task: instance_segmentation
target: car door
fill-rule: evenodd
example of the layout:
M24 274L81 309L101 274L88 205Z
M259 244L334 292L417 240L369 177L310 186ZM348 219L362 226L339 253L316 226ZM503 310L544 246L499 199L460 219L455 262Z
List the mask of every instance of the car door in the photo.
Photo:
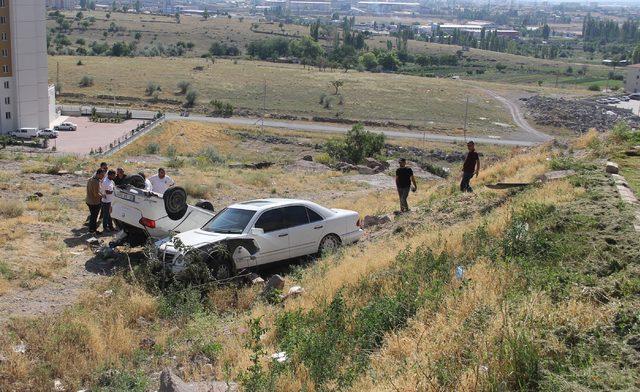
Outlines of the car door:
M324 226L322 223L323 218L314 211L304 206L292 206L284 208L285 223L289 230L291 257L297 257L316 253L318 249L318 245L324 234Z
M287 259L291 257L289 248L290 246L289 229L285 227L283 209L281 208L275 208L262 213L255 223L254 227L262 230L265 232L253 236L260 250L256 255L256 264L259 265Z

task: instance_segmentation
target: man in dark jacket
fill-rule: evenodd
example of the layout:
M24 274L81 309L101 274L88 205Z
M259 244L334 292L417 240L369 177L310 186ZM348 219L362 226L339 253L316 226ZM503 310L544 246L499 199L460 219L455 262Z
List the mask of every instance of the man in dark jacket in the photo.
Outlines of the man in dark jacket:
M414 175L412 169L406 166L406 159L402 157L399 161L399 167L396 171L395 179L400 201L401 212L408 212L409 208L407 200L410 190L414 192L417 190L417 187ZM410 185L413 184L413 187Z
M462 179L460 185L460 190L463 192L474 192L470 185L470 182L474 175L477 177L480 169L480 162L478 153L475 150L475 144L472 140L467 143L468 153L463 164L462 173Z
M114 179L113 180L116 186L120 186L126 184L128 177L125 173L123 168L119 167L116 171L116 175Z
M89 233L97 233L97 221L101 208L102 196L100 192L100 186L105 174L102 169L98 169L93 177L88 180L86 190L86 203L89 209L90 214L89 223Z

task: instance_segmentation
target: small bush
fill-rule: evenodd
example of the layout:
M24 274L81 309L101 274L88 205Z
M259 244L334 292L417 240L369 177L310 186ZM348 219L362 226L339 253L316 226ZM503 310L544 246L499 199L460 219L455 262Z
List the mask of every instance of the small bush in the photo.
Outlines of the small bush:
M154 82L148 82L147 86L145 90L145 95L149 96L153 96L155 94L154 93L162 91L160 85Z
M204 309L200 299L201 295L199 291L193 288L189 288L179 289L177 288L161 296L159 302L159 315L163 318L190 318L197 314L202 313Z
M329 166L336 163L336 160L332 158L327 152L318 154L314 157L314 161L318 163L320 163Z
M177 150L175 146L171 145L169 146L168 146L166 150L166 154L168 157L172 157L172 158L176 156L177 154Z
M150 142L145 148L145 153L148 154L158 154L160 150L160 145L156 142Z
M185 165L185 161L175 156L173 156L167 161L166 166L172 168L180 168L184 166Z
M90 75L86 75L82 77L79 83L79 86L82 87L89 87L94 85L94 81L93 77L89 76Z
M332 158L339 161L346 161L355 164L361 163L364 158L374 156L380 154L384 146L385 142L384 134L365 131L362 124L355 124L347 134L345 138L339 139L332 139L326 142L324 148L326 153Z
M588 87L589 92L590 91L599 91L601 90L600 86L596 84L593 84Z
M196 91L192 89L187 92L185 96L185 105L186 107L190 107L194 106L198 96L197 91Z
M22 215L24 211L24 204L17 200L8 199L10 200L3 200L0 204L0 216L4 218L14 218L18 217Z
M191 85L191 83L187 81L181 81L179 82L178 82L177 86L179 90L180 94L186 94L186 93L189 89Z
M196 163L202 166L206 166L219 164L225 162L225 158L217 152L214 148L209 146L203 149L196 154Z

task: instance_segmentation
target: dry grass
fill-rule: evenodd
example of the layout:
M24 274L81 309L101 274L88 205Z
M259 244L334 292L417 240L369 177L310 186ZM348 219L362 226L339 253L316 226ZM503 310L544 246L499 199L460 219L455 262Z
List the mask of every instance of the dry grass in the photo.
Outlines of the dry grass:
M54 316L33 320L16 320L9 325L9 334L0 337L3 354L8 356L7 361L0 364L0 390L25 390L42 391L51 390L52 384L51 377L61 378L64 384L73 390L81 389L91 382L97 368L103 366L119 368L123 358L130 358L138 347L142 338L141 331L136 322L141 316L148 321L154 321L156 309L155 300L147 294L126 284L122 280L114 279L107 285L102 285L84 295L79 306L68 311L58 317ZM18 354L6 349L22 341L27 344L27 354ZM102 294L107 289L114 290L111 295Z
M262 98L265 79L267 83L267 111L273 113L284 113L302 116L334 117L337 111L345 118L387 121L425 125L436 130L454 130L462 128L465 98L470 96L469 113L469 128L475 133L496 135L501 132L493 122L511 123L511 117L500 103L469 85L461 81L390 74L350 72L321 72L304 68L298 65L242 60L217 60L215 66L203 59L179 58L111 58L107 61L97 57L82 57L84 66L76 67L77 57L57 56L51 59L51 78L55 78L55 63L59 63L61 68L61 80L66 92L81 93L91 97L99 95L111 95L115 90L118 95L146 99L144 92L148 82L153 81L160 84L162 88L161 98L183 100L172 93L177 80L187 80L199 91L198 105L207 105L210 100L216 99L231 103L236 107L257 111L262 107ZM344 105L336 105L327 110L319 102L321 94L331 94L331 82L337 79L345 81L341 93L344 97ZM94 86L86 88L75 87L83 75L92 75L95 81ZM428 96L428 105L415 104L424 101L424 96ZM204 66L204 71L193 71L195 66Z
M0 203L0 217L7 219L10 219L19 217L23 214L24 210L24 203L21 201L10 199L8 200L3 200Z

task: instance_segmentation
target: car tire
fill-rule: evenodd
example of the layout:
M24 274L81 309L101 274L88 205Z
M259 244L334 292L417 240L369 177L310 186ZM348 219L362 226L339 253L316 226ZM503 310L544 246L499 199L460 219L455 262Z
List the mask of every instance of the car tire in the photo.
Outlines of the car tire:
M337 235L333 234L329 234L324 237L320 242L318 250L318 255L322 256L323 255L335 253L341 245L341 240Z
M187 203L187 194L185 190L181 187L174 187L167 189L164 193L163 198L165 207L168 217L172 220L178 220L182 218L186 213L188 208Z
M212 203L206 200L201 200L195 204L195 206L205 210L211 211L213 212L214 211L214 207Z
M136 188L140 189L144 189L145 187L145 178L138 174L136 174L128 177L127 178L126 183Z
M210 265L211 274L214 279L218 281L231 279L235 275L236 274L231 264L228 260L217 260L211 262Z

